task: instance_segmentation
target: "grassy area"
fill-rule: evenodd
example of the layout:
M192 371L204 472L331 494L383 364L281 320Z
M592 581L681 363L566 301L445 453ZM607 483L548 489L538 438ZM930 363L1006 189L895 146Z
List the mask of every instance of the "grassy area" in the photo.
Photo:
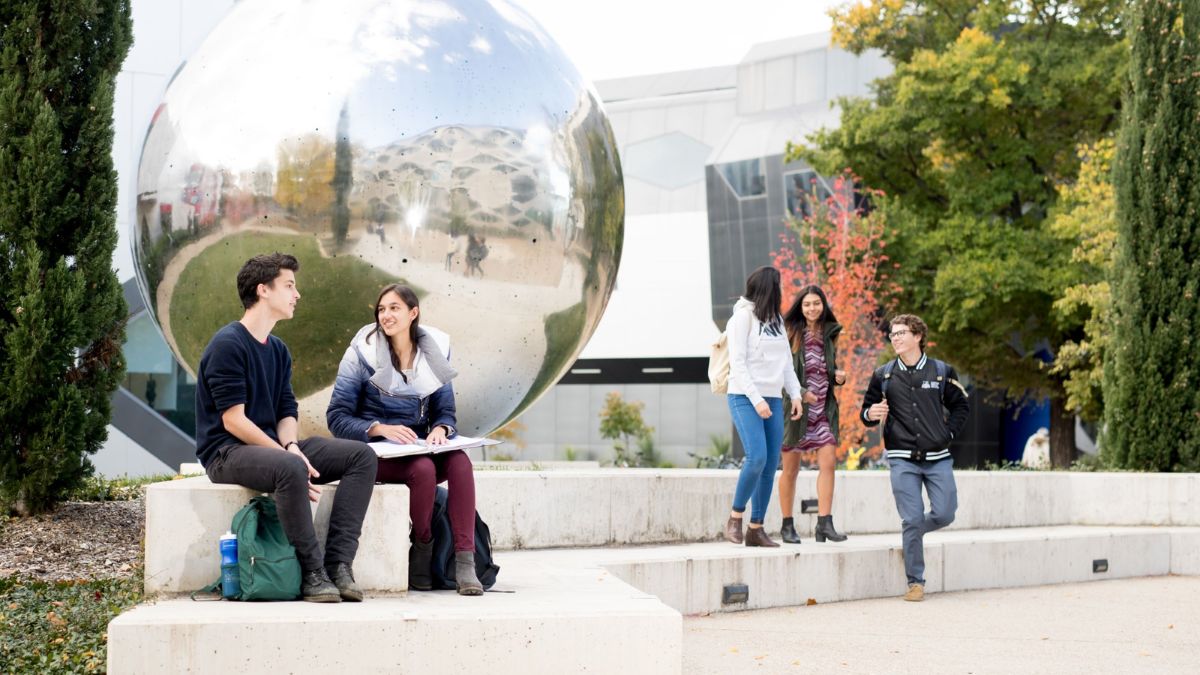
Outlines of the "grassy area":
M176 474L160 474L156 475L135 477L123 477L112 479L105 478L101 476L91 476L85 479L82 485L71 491L67 498L70 501L99 502L110 501L129 501L139 498L142 494L142 488L149 484L177 479Z
M105 672L107 656L107 624L116 615L140 602L142 595L142 579L139 575L133 578L50 583L11 577L0 578L0 665L0 670L6 673L96 673Z
M239 318L243 312L237 294L235 277L242 264L253 255L278 251L296 256L300 263L297 286L302 296L294 319L278 324L275 334L286 342L293 355L293 387L299 399L333 382L341 356L357 329L372 320L374 302L379 289L386 284L403 281L353 257L322 257L313 237L247 232L225 238L190 261L182 272L171 301L170 320L176 343L187 362L196 364L213 333L222 326Z

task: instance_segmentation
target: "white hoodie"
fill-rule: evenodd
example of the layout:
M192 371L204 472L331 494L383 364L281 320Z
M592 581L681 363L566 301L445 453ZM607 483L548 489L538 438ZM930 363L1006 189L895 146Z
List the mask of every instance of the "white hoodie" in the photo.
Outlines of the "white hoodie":
M754 314L754 304L743 297L738 299L726 329L730 359L730 373L728 393L745 395L755 405L769 397L781 397L781 390L785 388L792 400L800 400L803 390L794 369L791 347L781 320L773 330L760 322Z

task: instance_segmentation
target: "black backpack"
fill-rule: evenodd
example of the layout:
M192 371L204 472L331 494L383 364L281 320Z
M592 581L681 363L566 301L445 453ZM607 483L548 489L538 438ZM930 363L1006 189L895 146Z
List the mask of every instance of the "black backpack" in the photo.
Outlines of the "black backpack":
M433 549L432 553L431 572L434 589L456 590L455 565L453 539L447 507L448 491L444 488L439 486L436 491L431 525ZM474 536L475 546L474 559L477 577L485 590L490 589L495 583L500 568L493 562L491 550L491 538L489 529L476 511Z

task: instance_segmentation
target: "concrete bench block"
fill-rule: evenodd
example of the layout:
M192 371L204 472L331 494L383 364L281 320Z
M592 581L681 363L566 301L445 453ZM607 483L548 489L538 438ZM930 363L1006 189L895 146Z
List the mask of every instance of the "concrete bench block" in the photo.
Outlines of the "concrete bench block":
M969 540L944 539L940 542L944 559L944 587L946 591L1015 587L1078 582L1102 579L1162 575L1170 571L1170 535L1147 528L1068 527L997 530L975 532ZM1093 572L1093 560L1108 560L1107 572Z
M200 589L217 578L220 570L219 537L228 530L234 514L258 493L236 485L214 484L205 476L151 484L146 490L145 553L145 591L148 595L184 593ZM375 592L402 592L407 590L407 560L409 525L407 488L402 485L377 485L368 510L354 567L356 579L363 588ZM324 542L329 514L337 489L336 483L322 486L321 500L314 506L314 521L319 541Z
M1200 576L1200 528L1181 528L1170 531L1170 574Z

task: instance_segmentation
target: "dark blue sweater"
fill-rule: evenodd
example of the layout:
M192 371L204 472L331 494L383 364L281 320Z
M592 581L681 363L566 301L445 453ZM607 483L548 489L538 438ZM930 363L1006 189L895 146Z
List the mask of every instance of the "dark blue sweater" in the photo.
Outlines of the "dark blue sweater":
M204 351L200 363L196 393L196 433L197 455L201 464L206 467L219 449L242 441L228 432L223 425L222 413L239 404L244 404L246 417L273 439L279 441L276 426L279 420L298 416L298 407L291 385L291 357L285 344L272 334L265 343L258 342L242 323L235 321L218 330Z

